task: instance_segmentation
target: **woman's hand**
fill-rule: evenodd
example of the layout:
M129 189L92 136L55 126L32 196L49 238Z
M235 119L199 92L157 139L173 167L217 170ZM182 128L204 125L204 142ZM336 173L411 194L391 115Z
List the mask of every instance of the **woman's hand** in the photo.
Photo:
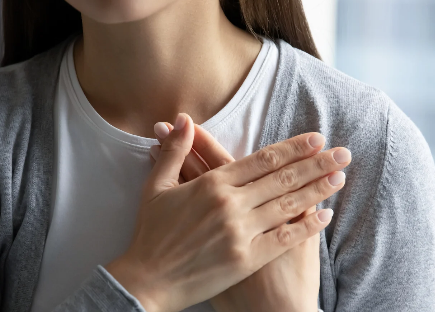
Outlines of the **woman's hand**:
M210 300L217 312L227 312L236 311L240 312L285 311L317 311L317 301L320 283L319 241L321 236L317 233L269 263L249 277ZM195 124L195 136L193 145L194 149L187 157L182 169L183 180L189 181L220 165L234 161L233 157L205 130ZM164 139L173 128L170 123L156 125L156 136L162 144ZM316 211L316 206L312 206L300 215L290 221L293 223ZM153 159L158 159L158 148L156 145L152 154ZM205 160L206 165L201 159Z
M181 185L177 182L183 162L191 150L194 136L194 124L188 115L180 114L174 126L174 130L169 134L162 146L156 163L144 187L142 205L139 213L132 243L125 254L105 267L132 294L140 300L145 309L150 312L161 311L177 311L215 296L231 286L239 282L288 250L325 228L330 221L331 210L318 211L293 224L282 224L301 214L306 208L328 197L344 184L333 187L327 181L330 173L345 167L349 161L339 164L333 160L333 153L342 149L338 148L315 155L322 146L312 147L308 141L316 133L309 133L275 144L242 159L217 168ZM313 189L319 190L309 199L306 194L313 194Z
M211 299L211 303L217 312L230 312L234 311L243 312L261 312L265 311L276 312L288 311L289 312L314 312L318 311L317 306L318 295L320 284L320 270L319 249L320 235L317 233L300 244L289 250L279 257L267 264L262 268L244 280ZM316 205L305 211L301 217L305 217L307 215L316 211Z

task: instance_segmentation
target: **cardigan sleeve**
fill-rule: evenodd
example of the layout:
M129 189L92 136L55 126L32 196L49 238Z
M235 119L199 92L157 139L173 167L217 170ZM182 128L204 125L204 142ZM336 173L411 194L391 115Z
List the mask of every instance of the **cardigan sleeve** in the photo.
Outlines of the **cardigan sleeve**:
M415 311L424 312L435 311L435 164L428 145L421 132L391 99L389 105L387 127L387 141L382 172L377 189L377 195L374 203L358 215L362 224L354 244L343 257L336 276L337 300L335 311Z
M84 281L79 289L53 310L53 312L71 312L75 311L88 312L92 311L113 312L146 312L137 299L126 291L124 287L120 284L100 265L99 265L88 279Z

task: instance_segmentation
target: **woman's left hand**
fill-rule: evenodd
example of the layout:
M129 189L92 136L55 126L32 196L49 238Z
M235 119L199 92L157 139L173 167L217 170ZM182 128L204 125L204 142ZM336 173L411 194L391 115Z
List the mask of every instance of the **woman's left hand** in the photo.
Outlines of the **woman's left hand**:
M210 300L213 306L217 312L228 312L232 311L249 312L260 312L264 311L277 312L287 311L292 312L314 312L318 311L317 306L317 301L320 283L320 271L319 248L320 235L316 234L297 246L291 249L259 270L254 274ZM307 215L316 211L316 205L304 212L303 216Z
M313 312L317 311L317 301L320 282L319 239L319 233L290 250L241 282L233 286L210 300L216 312L231 312L236 311L240 312L287 311L296 311ZM207 171L235 160L209 133L199 126L195 124L195 135L193 149L187 157L182 167L180 181L189 181L201 175ZM174 128L168 123L159 123L155 129L157 139L162 143L167 135ZM315 205L290 222L292 223L303 217L316 211ZM152 158L158 158L159 146L153 146L151 152Z

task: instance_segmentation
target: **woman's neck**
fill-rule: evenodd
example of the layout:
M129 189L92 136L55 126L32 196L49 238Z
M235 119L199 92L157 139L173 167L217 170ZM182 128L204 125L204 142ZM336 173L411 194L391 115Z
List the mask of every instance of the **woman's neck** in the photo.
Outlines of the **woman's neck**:
M217 1L190 0L192 1L177 1L145 19L134 22L118 24L102 24L83 16L83 38L77 41L74 51L75 64L78 78L87 98L98 113L111 124L127 132L142 136L153 137L153 124L158 121L166 121L173 122L178 112L185 112L190 114L196 123L202 123L218 112L232 97L245 79L261 48L261 43L251 35L233 26L224 15Z

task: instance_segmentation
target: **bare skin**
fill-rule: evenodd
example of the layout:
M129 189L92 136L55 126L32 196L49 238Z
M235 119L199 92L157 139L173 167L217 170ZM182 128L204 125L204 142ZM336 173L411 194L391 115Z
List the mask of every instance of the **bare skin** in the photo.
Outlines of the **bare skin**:
M328 179L350 163L350 153L344 148L336 148L320 153L324 140L314 140L321 145L311 145L312 139L321 135L314 133L303 134L268 147L242 159L219 167L207 172L193 180L179 186L178 181L182 166L193 145L194 124L188 115L180 114L175 122L173 131L165 139L154 167L143 188L143 198L137 221L134 237L126 253L108 264L105 268L132 294L137 297L148 312L177 311L215 296L248 277L287 251L300 244L326 227L332 218L332 211L327 209L312 213L292 224L284 223L298 216L310 207L330 196L344 186L344 181L336 185L331 185ZM344 153L348 155L347 160L336 162L334 155Z
M317 301L320 284L320 268L319 249L320 235L317 233L269 263L252 275L210 300L216 312L229 312L233 311L244 312L261 312L265 311L276 312L282 311L295 312L317 312ZM222 145L200 126L195 125L195 137L192 150L186 158L181 169L181 180L188 181L195 179L210 170L235 161ZM301 214L289 221L294 223L316 211L316 206L312 206ZM159 146L153 146L150 156L153 160L157 159L160 150ZM164 134L163 138L156 133L156 137L160 143L164 143L167 132L159 131L160 135ZM165 125L170 132L174 127L166 121ZM162 123L156 127L161 127Z
M340 147L308 160L319 150L308 146L308 138L312 133L282 143L243 160L223 165L181 185L178 180L182 166L194 143L192 119L186 115L186 126L171 133L162 146L162 151L144 189L143 201L137 221L135 235L127 252L105 267L149 312L178 311L188 306L213 297L245 279L264 266L317 233L329 224L330 219L323 221L319 218L321 212L311 213L292 225L285 225L284 222L304 213L308 208L343 187L327 188L327 175L343 168L350 162L339 164L333 162L332 156ZM261 44L251 35L233 26L224 16L218 1L184 0L141 1L133 0L69 0L68 2L82 12L83 38L77 42L74 51L74 59L79 82L92 106L108 122L121 130L144 137L154 137L153 125L159 120L174 121L179 112L186 112L200 124L217 113L237 91L247 75L261 48ZM325 192L318 195L310 205L301 205L286 213L275 209L287 192L304 196L313 190L317 183L323 183ZM317 171L309 171L316 164L324 165ZM308 174L295 176L297 168ZM180 224L179 219L190 220ZM277 158L268 156L276 152Z
M78 79L89 101L97 112L107 121L114 126L129 133L145 137L154 137L153 125L160 120L174 121L179 112L187 112L199 125L210 118L225 106L242 84L254 62L261 48L261 43L250 34L232 25L224 15L217 1L187 0L189 1L173 1L144 19L118 24L108 24L99 22L82 14L84 38L75 44L74 58ZM68 1L73 5L78 1Z
M265 311L276 312L282 311L299 312L317 311L317 301L320 284L320 271L319 248L320 235L316 234L294 247L266 265L254 274L210 300L216 312L229 312L233 311L244 312L261 312ZM181 170L181 180L190 181L211 170L236 160L202 127L195 125L195 134L193 149L187 157ZM289 221L294 223L316 211L316 206L312 206L301 214ZM151 156L153 160L157 159L160 150L159 146L153 146ZM156 137L162 144L166 137L166 131L158 129L162 139L156 132ZM173 126L169 123L164 123L169 132L173 130ZM159 123L156 128L161 128L163 123Z

